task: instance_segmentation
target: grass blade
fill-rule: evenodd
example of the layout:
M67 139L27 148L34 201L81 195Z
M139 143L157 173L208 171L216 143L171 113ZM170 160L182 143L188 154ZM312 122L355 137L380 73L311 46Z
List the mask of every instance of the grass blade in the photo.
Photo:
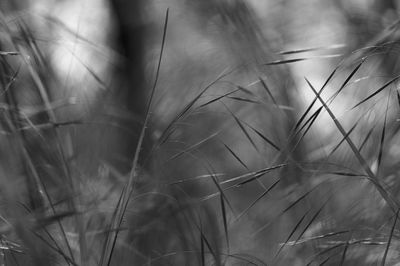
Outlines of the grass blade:
M270 145L275 149L278 151L282 150L273 142L273 141L268 138L258 130L253 127L250 125L246 123L246 125L260 137L266 142Z
M350 80L356 73L360 68L362 64L363 64L365 60L361 60L361 61L350 74L343 83L339 89L327 102L333 101L340 93L348 83Z
M112 228L120 228L121 224L129 202L132 192L134 189L137 173L138 164L140 152L143 143L148 122L150 118L150 111L158 82L163 54L165 45L168 22L169 13L169 9L167 9L166 12L160 53L157 67L155 79L150 93L150 97L147 104L144 121L138 141L134 157L132 162L132 166L127 183L122 193L121 204L122 205L118 206L117 212L111 224L113 224ZM106 251L107 261L107 265L111 265L112 258L114 251L115 244L118 237L119 229L113 234L112 239L110 239L110 233L105 241L113 243L111 249Z
M297 130L297 129L310 111L318 99L318 97L316 96L306 110L302 115L299 120L296 124L294 128L294 131ZM320 95L326 87L329 82L331 81L335 74L338 68L335 68L330 74L329 76L321 88L318 93L318 95Z
M343 266L345 261L346 255L350 242L352 236L352 232L350 232L349 235L349 237L347 241L346 242L342 255L340 263L340 266Z
M273 102L276 106L278 105L277 102L271 92L267 85L263 79L259 78L259 80L262 86L265 90Z
M400 74L399 76L397 76L386 83L381 87L373 93L367 97L351 108L351 110L354 109L362 104L366 102L378 94L390 85L396 81L400 78Z
M174 155L170 158L165 161L167 162L171 161L183 155L196 149L203 144L208 141L217 136L220 132L215 132L217 133L214 133L202 140L192 145L186 149Z
M385 265L386 260L389 249L393 235L396 224L398 217L400 209L398 209L396 213L394 222L392 227L391 230L387 244L385 250L383 258L381 264L383 266Z
M278 60L266 63L263 65L277 65L294 63L303 61L308 60L316 59L333 58L344 56L341 54L334 54L332 55L324 55L311 57L305 58L299 58L282 60Z
M238 89L235 90L227 93L226 93L211 100L205 103L200 105L198 108L202 108L213 103L230 95L237 92L238 91L240 90Z
M383 154L384 143L385 139L385 134L387 122L387 117L389 105L390 93L388 96L385 113L384 119L384 123L382 129L380 141L378 157L377 168L377 173L379 173L381 163Z
M358 147L359 152L361 152L367 142L372 134L373 131L375 127L375 124L368 132L365 137L361 144L360 145L359 149Z
M253 237L269 227L273 222L295 206L301 201L307 197L317 186L319 185L315 186L311 189L305 193L287 207L282 211L274 218L269 222L265 225L260 228L253 233L252 234Z
M383 198L394 212L400 205L394 197L387 191L383 187L380 183L376 176L372 171L365 160L360 153L350 138L348 137L346 132L342 126L333 113L320 96L309 81L305 78L306 82L322 104L328 113L338 129L343 136L353 152L360 164L363 168L370 178L369 180L371 181Z
M297 49L285 51L281 51L276 54L280 55L296 54L301 53L310 52L324 50L336 49L345 47L345 45L343 44L335 44L333 45L321 47L315 47L309 48Z
M253 140L250 136L246 129L242 123L234 113L225 105L224 105L236 122L241 130L249 141L256 151L259 152L258 149Z
M244 215L260 200L272 190L280 181L280 179L279 179L276 181L268 188L255 200L240 214L239 215L235 220L236 221L238 221Z
M290 233L283 244L281 244L281 246L276 254L275 253L274 260L278 257L280 253L289 241L290 239L297 230L309 212L309 209L308 211L304 213L304 214L299 220L291 231Z
M327 204L332 197L331 195L322 205L318 210L313 216L307 224L303 229L297 238L294 243L296 245L300 240L304 234L308 229L311 225L316 219L322 211L323 209Z
M248 170L250 169L247 166L239 157L231 148L224 143L222 141L222 143L224 146L237 161L244 167Z

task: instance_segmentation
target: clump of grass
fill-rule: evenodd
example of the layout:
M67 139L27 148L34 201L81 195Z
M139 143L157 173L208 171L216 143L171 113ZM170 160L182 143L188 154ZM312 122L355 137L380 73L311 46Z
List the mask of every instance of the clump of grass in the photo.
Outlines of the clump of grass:
M258 73L254 73L256 88L231 81L241 68L225 70L197 92L160 130L149 149L143 152L145 137L152 136L154 108L167 43L169 12L167 8L154 78L140 126L133 158L123 158L129 161L130 171L125 173L110 162L95 161L96 172L85 171L80 163L80 148L75 145L82 139L96 136L80 128L101 129L96 119L61 121L55 97L58 81L27 23L19 19L13 24L2 22L1 28L5 35L0 39L1 133L0 145L5 152L1 154L0 260L3 265L231 265L345 264L391 263L397 260L396 249L398 245L397 228L400 205L398 197L398 164L392 156L392 145L398 147L398 128L395 117L399 94L392 92L399 76L392 77L346 109L346 117L338 117L333 106L355 80L370 63L373 52L367 48L344 59L335 66L319 89L306 76L304 83L314 93L314 99L301 109L294 105L288 94L276 92ZM296 55L308 52L329 50L333 47L319 47L280 52L275 55L277 59L262 63L277 75L287 75L285 66L316 58ZM317 131L318 122L326 114L335 128L334 136L321 138L320 149L324 151L316 159L310 155L319 140L310 134ZM261 112L264 121L268 120L270 128L258 123L253 115ZM339 86L326 101L325 89L336 84L337 79ZM382 46L390 34L374 40L371 47ZM105 88L112 89L87 66L89 73ZM372 111L381 122L371 126L367 122ZM130 126L111 118L105 120L106 125ZM217 89L221 83L228 84L226 92ZM226 14L228 23L239 23L232 18ZM348 130L343 120L352 125Z

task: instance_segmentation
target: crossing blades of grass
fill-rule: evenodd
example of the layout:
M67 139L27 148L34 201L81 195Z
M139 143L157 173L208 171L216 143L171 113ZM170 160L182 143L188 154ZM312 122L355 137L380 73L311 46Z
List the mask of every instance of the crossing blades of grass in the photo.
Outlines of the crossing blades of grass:
M332 197L333 196L333 192L332 194L322 205L316 212L312 217L305 227L303 229L294 242L294 244L296 244L300 242L302 237L308 229L316 219L322 211Z
M352 232L349 232L349 236L347 241L346 242L342 255L341 260L339 265L342 266L343 266L345 261L346 255L350 242L352 236Z
M396 226L396 224L398 217L400 209L398 209L396 213L392 228L391 229L391 230L387 244L385 250L382 260L381 265L383 266L385 265L387 256L391 242L394 232L394 230Z
M186 149L174 155L170 158L165 161L166 162L172 161L173 160L177 158L194 150L195 150L203 144L212 139L216 137L220 132L218 131L205 138L198 142L192 145Z
M361 60L361 61L354 69L350 74L345 80L336 93L335 91L335 94L331 96L329 100L326 102L332 102L340 93L360 68L361 66L365 61L366 60Z
M277 258L283 249L289 241L290 239L297 230L309 212L309 210L304 213L304 214L298 221L293 228L283 244L282 244L277 252L274 257L274 261Z
M236 123L237 123L239 127L251 144L258 153L259 151L256 145L251 137L243 124L235 114L224 104L225 107L229 112L234 119Z
M358 120L351 128L344 137L342 137L341 141L335 146L327 156L328 157L329 157L340 147L343 142L345 142L346 138L348 138L350 135L354 130L359 122Z
M306 82L317 97L333 121L340 132L345 138L353 153L357 159L364 170L370 178L369 179L376 188L388 205L394 212L400 205L397 201L380 183L376 176L372 171L365 160L362 156L357 148L350 138L349 138L347 133L342 126L333 113L309 81L305 78Z
M254 236L253 237L257 235L267 228L280 217L290 210L300 202L304 199L320 185L320 184L313 187L301 196L298 198L282 211L269 222L265 225L260 228L250 235Z
M293 131L296 131L299 127L307 115L311 110L314 105L318 99L318 98L316 95L311 103L307 108L305 112L303 113L298 121L294 127ZM338 67L336 67L330 74L329 76L321 88L318 92L318 95L320 95L326 87L327 85L332 79L337 71Z
M287 164L279 164L279 165L268 167L255 171L251 172L228 179L219 183L222 185L223 184L232 182L240 180L240 183L236 185L236 186L253 181L254 180L261 177L267 173L273 170L279 169L283 167L287 166ZM244 178L244 182L243 180Z
M202 259L201 259L205 264L205 250L204 243L207 247L209 251L212 255L215 261L215 265L220 266L221 266L221 261L220 261L218 252L215 250L214 249L204 233L203 228L201 221L199 226L196 222L195 225L200 232L201 244L201 253Z

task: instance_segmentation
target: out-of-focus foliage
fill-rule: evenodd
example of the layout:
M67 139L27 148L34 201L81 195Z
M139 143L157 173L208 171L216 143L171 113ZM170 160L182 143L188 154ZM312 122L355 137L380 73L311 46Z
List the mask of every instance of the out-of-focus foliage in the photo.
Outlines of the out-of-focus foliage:
M400 102L398 87L399 70L397 56L399 34L398 5L396 1L323 1L309 0L287 1L194 0L132 1L111 0L91 1L10 0L0 2L0 130L0 260L3 265L337 265L398 264L399 164L398 113Z

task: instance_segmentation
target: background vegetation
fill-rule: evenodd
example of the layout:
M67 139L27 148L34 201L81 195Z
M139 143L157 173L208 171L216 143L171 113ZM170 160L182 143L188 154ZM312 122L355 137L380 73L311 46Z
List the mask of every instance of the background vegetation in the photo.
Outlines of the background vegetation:
M59 1L4 0L0 2L0 259L1 265L371 265L397 265L399 260L399 139L398 44L399 34L398 5L396 1L323 1L309 0L287 1L194 0L132 1L115 0Z

